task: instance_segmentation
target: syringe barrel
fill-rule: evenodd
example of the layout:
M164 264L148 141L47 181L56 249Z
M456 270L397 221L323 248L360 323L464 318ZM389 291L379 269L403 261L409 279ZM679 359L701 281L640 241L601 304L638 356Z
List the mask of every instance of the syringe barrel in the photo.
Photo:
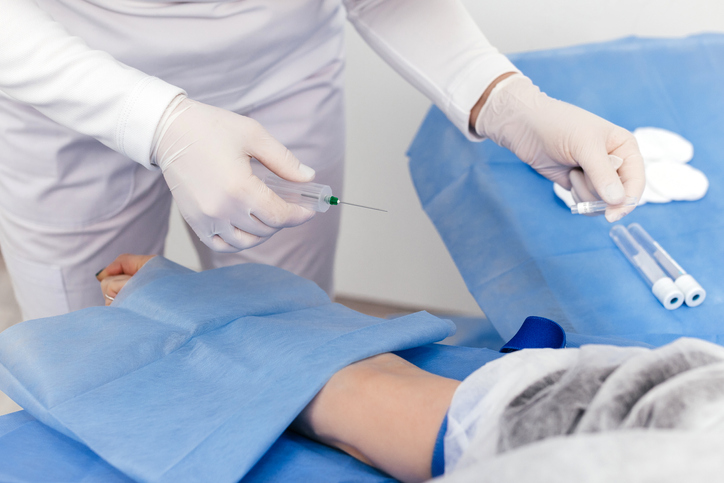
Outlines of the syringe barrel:
M330 205L329 201L332 196L332 191L330 186L316 183L301 183L288 181L270 173L262 181L280 197L287 202L299 205L317 212L325 212L329 209Z
M610 236L629 261L640 273L646 282L652 287L660 278L667 278L666 275L651 256L640 246L623 225L616 225L610 231Z
M683 269L656 241L637 223L633 223L628 226L628 230L631 235L647 253L653 257L670 277L675 280L686 273Z

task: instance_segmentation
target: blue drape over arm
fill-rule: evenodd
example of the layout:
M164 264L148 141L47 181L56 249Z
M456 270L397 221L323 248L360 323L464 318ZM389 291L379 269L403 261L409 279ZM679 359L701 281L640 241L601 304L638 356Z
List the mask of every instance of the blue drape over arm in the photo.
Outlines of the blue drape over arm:
M121 293L112 307L91 308L62 316L25 322L0 334L0 388L45 425L83 444L127 476L140 481L238 481L259 459L334 373L350 363L379 353L412 348L445 338L455 330L453 324L422 312L390 321L366 316L329 301L327 295L313 283L274 267L250 264L198 273L191 272L161 258L152 259Z

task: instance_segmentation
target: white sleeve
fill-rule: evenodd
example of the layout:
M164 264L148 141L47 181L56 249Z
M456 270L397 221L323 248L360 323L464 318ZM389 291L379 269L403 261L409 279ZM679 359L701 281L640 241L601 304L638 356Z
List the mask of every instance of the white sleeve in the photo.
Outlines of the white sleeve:
M80 38L71 35L39 7L34 0L0 0L0 91L15 100L32 106L42 113L60 124L97 139L107 146L150 168L150 157L153 137L157 125L169 103L184 90L120 63L107 53L92 49Z
M409 82L434 102L471 141L484 139L469 129L470 111L491 82L506 72L520 72L510 61L489 43L459 0L344 0L349 20L370 46L388 63Z

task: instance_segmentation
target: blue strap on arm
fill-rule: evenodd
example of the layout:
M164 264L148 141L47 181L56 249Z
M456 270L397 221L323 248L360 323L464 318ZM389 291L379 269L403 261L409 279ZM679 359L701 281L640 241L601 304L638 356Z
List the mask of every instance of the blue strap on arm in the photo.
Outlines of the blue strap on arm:
M501 353L509 353L528 348L565 348L566 344L566 336L565 332L559 324L547 318L535 316L527 317L518 331L500 350Z

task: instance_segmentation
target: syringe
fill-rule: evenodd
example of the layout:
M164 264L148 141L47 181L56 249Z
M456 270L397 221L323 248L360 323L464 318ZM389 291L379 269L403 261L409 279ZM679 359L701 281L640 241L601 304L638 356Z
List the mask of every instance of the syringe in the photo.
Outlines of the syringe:
M625 207L637 205L637 198L633 197L626 197L625 201L618 205L610 205L603 201L593 201L576 203L570 207L572 214L580 214L584 215L589 214L603 214L608 206Z
M287 202L299 205L317 212L326 212L330 206L335 205L344 204L379 211L386 212L386 210L345 202L343 202L333 195L330 186L316 183L298 183L285 180L273 174L270 174L263 178L263 182L280 197Z
M633 223L628 226L628 230L631 235L647 253L653 257L670 277L673 279L676 285L685 294L685 301L688 306L693 307L700 305L704 300L706 296L706 292L697 281L682 268L638 223Z
M632 265L637 269L644 279L650 286L653 293L666 309L673 310L679 307L684 301L684 295L678 288L671 278L666 275L651 256L636 242L626 228L622 225L616 225L609 232L610 236Z

